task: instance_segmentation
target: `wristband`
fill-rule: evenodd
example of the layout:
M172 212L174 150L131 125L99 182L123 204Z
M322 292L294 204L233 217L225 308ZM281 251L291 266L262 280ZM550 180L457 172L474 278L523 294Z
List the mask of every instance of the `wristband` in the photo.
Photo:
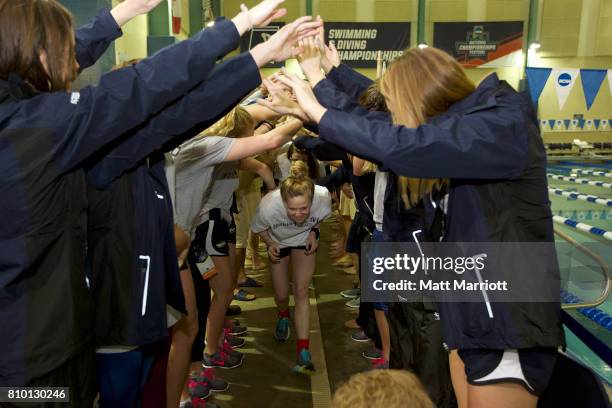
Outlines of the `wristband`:
M312 227L310 231L315 233L317 241L319 238L320 234L320 230L318 228L314 227Z

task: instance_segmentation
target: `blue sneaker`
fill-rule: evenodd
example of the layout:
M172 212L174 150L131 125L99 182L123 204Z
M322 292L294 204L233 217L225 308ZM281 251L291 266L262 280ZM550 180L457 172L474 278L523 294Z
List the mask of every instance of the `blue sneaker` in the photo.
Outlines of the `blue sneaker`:
M277 341L284 341L288 340L290 333L290 322L289 318L284 317L277 319L277 323L275 331L274 336Z
M311 360L311 355L308 349L303 348L298 355L297 362L296 366L293 368L293 372L298 373L309 375L313 375L316 371L313 364Z

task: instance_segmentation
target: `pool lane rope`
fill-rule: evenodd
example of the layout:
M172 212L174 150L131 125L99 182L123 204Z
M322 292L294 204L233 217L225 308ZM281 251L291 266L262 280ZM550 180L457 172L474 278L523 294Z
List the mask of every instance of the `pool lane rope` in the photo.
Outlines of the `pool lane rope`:
M612 172L608 172L595 170L586 170L574 168L570 170L572 174L588 175L593 176L609 178L612 178Z
M548 187L549 193L554 194L573 199L577 199L609 207L612 207L612 199L608 199L600 197L594 195L580 194L582 193L556 188L552 188Z
M556 223L568 226L591 234L596 235L608 240L612 240L612 232L601 229L590 225L572 220L558 215L554 215L552 220Z
M599 187L606 188L612 188L612 183L608 183L586 179L556 175L551 173L546 174L548 177L556 180L567 181L579 184L586 184Z
M612 331L612 315L611 315L600 309L595 307L590 307L586 308L581 308L577 310L583 315L609 331ZM572 304L583 303L583 300L576 296L570 292L561 289L561 299L562 303L568 304Z

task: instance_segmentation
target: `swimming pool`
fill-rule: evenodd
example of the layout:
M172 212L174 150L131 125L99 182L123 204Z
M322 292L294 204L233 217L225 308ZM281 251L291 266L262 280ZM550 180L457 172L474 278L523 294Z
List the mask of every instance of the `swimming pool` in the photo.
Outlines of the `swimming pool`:
M553 214L606 231L612 231L612 206L606 204L612 197L612 176L612 162L604 162L595 164L575 162L554 162L549 164L548 173L553 175L566 177L562 180L549 178L549 188L595 196L602 199L599 204L579 199L565 197L554 193L549 194ZM600 295L604 284L604 274L595 262L587 260L585 255L576 255L576 251L572 252L566 242L557 236L556 241L559 254L559 263L562 270L562 287L584 301L592 301ZM574 333L565 326L568 352L596 371L608 384L612 386L612 368L589 347ZM604 239L601 235L597 235L564 225L555 223L555 228L568 235L579 243L591 249L608 265L612 265L612 240ZM568 315L580 326L575 326L600 342L599 351L610 355L612 346L612 325L607 328L576 310L567 310ZM612 316L612 300L608 299L596 308ZM584 181L574 182L570 181L570 176ZM585 180L597 183L584 184Z

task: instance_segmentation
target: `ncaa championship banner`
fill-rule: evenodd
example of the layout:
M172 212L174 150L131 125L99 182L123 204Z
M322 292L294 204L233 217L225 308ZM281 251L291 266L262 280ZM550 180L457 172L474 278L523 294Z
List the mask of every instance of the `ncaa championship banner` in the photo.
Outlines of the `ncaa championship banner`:
M447 52L454 57L465 67L480 67L486 66L491 67L507 65L512 66L511 62L504 62L516 52L521 52L523 45L523 21L511 21L509 22L444 22L434 23L434 46Z
M240 40L240 53L250 50L257 45L266 41L282 27L286 24L283 22L274 22L267 26L260 28L254 28L249 32L242 36ZM279 68L284 66L284 61L280 62L274 62L274 61L265 65L266 68Z
M378 51L380 51L383 61L389 62L401 55L410 44L410 22L377 23L371 22L325 22L325 29L326 42L334 44L338 50L341 61L354 68L376 68Z

